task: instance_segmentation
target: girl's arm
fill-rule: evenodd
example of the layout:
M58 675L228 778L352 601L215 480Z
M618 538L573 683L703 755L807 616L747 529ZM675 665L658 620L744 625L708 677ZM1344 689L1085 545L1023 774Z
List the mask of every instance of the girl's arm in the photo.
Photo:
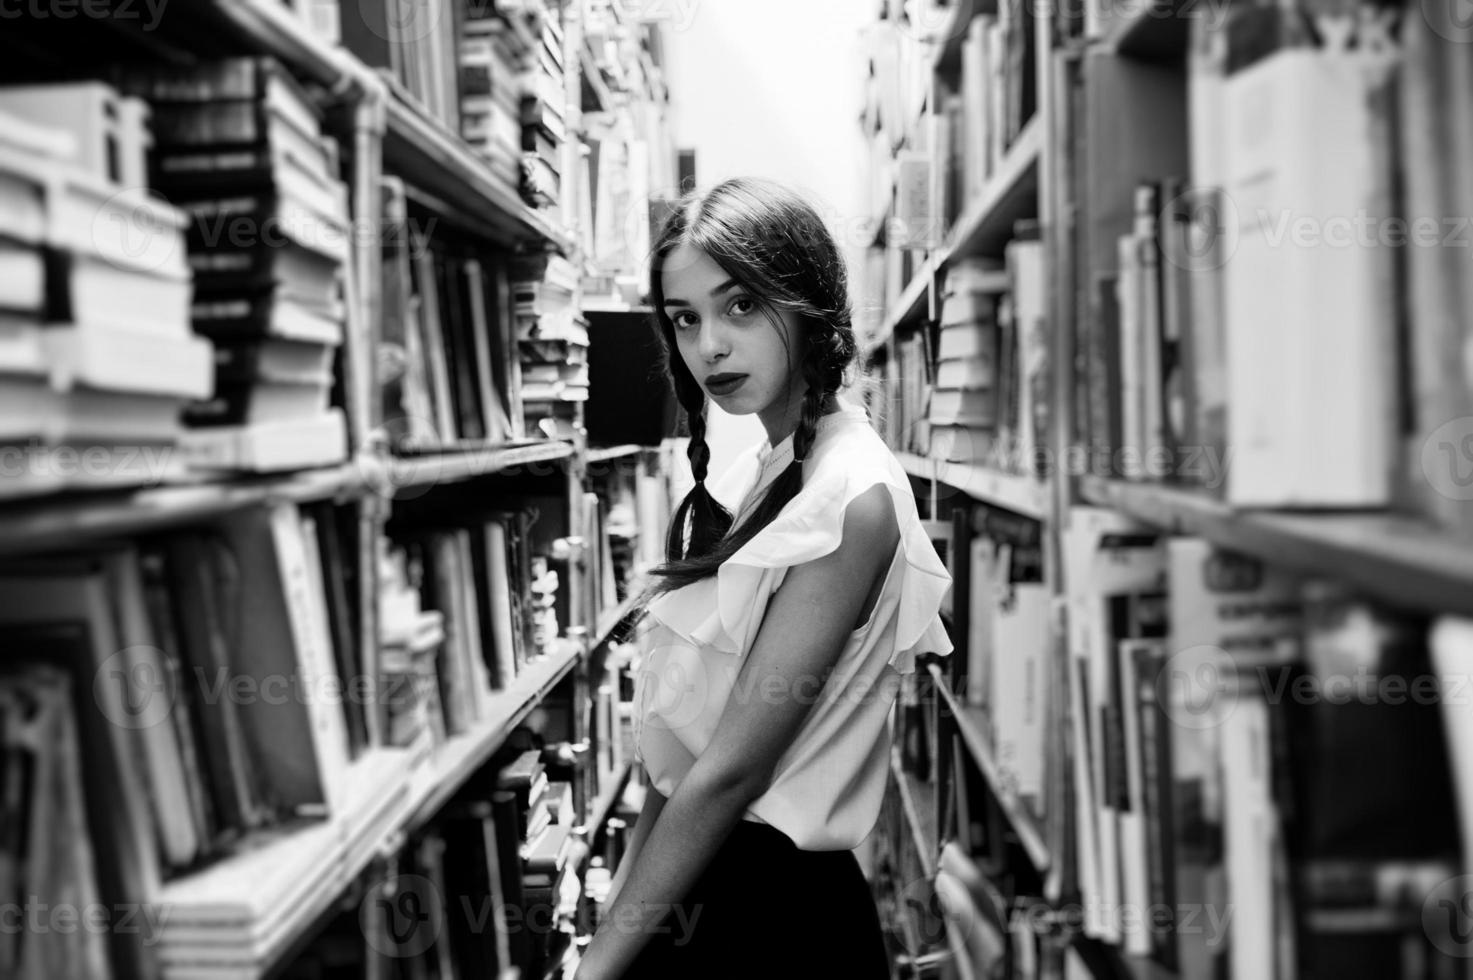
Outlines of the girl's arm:
M710 742L663 807L642 847L634 854L629 876L604 917L580 964L575 980L612 980L623 977L666 912L683 899L748 807L769 785L777 763L795 737L862 612L869 594L888 566L900 537L888 489L878 485L854 500L846 510L841 546L833 553L791 569L769 603L754 644L740 666L735 689L761 692L761 697L729 699ZM685 908L666 925L677 933L698 924L699 908Z
M665 797L651 784L646 787L645 799L635 825L630 834L624 854L620 860L611 880L609 893L605 904L611 907L616 900L649 834L666 802Z

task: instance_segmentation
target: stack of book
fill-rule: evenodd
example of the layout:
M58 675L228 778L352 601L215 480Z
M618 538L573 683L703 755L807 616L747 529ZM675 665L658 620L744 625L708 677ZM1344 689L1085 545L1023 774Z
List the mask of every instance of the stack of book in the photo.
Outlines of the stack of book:
M548 777L540 750L530 749L521 753L498 773L493 803L514 818L504 827L498 824L498 833L515 832L514 860L502 865L509 881L515 878L521 898L519 904L526 921L538 927L528 930L523 951L529 971L545 961L551 949L560 898L559 894L569 869L568 857L573 843L571 819L555 823L552 810L556 809L560 816L571 817L571 788L565 783L554 784Z
M139 72L130 77L129 85L152 101L155 143L150 161L150 185L190 215L189 262L194 274L194 329L216 343L215 397L189 407L190 449L197 464L225 469L276 470L335 463L346 455L346 428L341 410L331 406L334 356L343 341L348 305L344 300L349 220L346 188L339 178L336 145L322 133L320 113L283 65L265 57L240 57L188 69Z
M512 271L517 335L521 357L522 405L527 427L553 437L568 433L573 403L588 400L588 324L575 307L575 294L580 281L576 270L568 260L551 252L517 260Z
M567 103L562 30L555 12L544 9L539 1L535 6L540 8L534 20L537 40L526 56L521 104L521 192L527 203L556 211L561 195L561 148L568 135L566 121Z
M462 136L490 165L493 172L511 189L519 188L521 176L521 151L523 140L521 118L523 70L527 52L507 20L488 8L483 16L469 16L464 22L459 47L460 91L460 131Z
M441 611L423 609L421 593L410 580L407 556L402 549L391 548L386 540L380 542L380 587L379 604L380 668L384 677L387 744L422 751L444 742L448 736L439 687L437 657L446 639L445 618Z
M1009 288L1008 276L999 263L983 259L960 260L949 268L941 305L941 325L935 381L928 414L931 455L946 461L980 463L991 456L995 443L999 381L998 296Z
M0 436L7 444L29 446L23 470L7 475L3 494L39 493L67 487L149 483L178 475L183 467L176 448L182 434L180 411L188 401L211 394L210 346L189 332L190 277L184 261L184 214L147 196L138 180L146 137L146 106L98 83L0 89L0 338Z

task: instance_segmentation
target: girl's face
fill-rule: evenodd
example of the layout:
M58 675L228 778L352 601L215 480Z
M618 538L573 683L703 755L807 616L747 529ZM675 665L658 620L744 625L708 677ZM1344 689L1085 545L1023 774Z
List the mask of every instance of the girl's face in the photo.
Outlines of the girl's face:
M726 271L703 251L682 243L666 257L662 273L664 311L674 325L678 353L693 377L722 409L734 415L757 414L774 445L796 427L805 387L800 368L803 339L796 315L778 310L774 320L763 314L754 296L736 283Z

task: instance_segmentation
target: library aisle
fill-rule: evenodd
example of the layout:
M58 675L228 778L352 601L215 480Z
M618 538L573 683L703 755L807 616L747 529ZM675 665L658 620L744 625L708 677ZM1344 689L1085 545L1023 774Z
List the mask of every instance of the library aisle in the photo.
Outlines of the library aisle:
M663 373L648 278L651 246L681 193L764 158L777 178L834 172L825 214L846 257L859 352L850 387L899 463L951 585L941 610L952 651L921 651L888 716L887 780L876 826L855 853L876 902L894 980L1473 980L1473 275L1473 52L1465 2L1070 0L665 0L0 0L0 626L0 980L570 980L603 917L651 783L635 747L642 594L667 556L666 530L691 483L688 424ZM821 32L791 65L752 39Z

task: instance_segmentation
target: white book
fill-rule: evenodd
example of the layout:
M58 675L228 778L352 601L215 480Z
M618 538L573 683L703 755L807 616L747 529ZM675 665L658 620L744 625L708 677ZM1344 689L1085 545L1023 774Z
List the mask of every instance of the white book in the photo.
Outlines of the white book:
M931 392L930 406L927 418L931 424L986 426L994 424L996 419L995 406L995 394L991 389L972 390L938 389Z
M33 247L0 239L0 310L39 316L44 312L46 298L44 261L41 252Z
M985 358L995 363L997 340L997 330L992 321L984 323L965 323L942 327L938 347L938 360L943 361L968 358Z
M340 409L333 408L318 418L241 426L228 426L186 430L179 436L179 445L190 465L195 468L269 472L320 467L342 462L346 458L348 449L345 419Z
M48 327L41 333L52 385L63 393L82 386L96 390L207 399L214 391L214 348L206 339L187 333L177 338L139 330L105 329L85 320L86 325Z
M1273 800L1271 733L1268 704L1256 696L1242 697L1222 724L1222 782L1233 789L1225 798L1224 855L1233 915L1229 936L1232 980L1273 980L1280 975L1276 967L1276 900L1273 863L1280 846L1277 813Z
M166 687L133 691L122 704L128 713L109 720L130 730L143 768L147 775L148 797L161 848L170 863L178 868L195 860L202 843L193 819L183 753L175 729L167 717L175 692ZM98 683L124 683L141 678L164 678L169 672L150 621L137 551L130 549L105 552L102 557L109 586L120 647L116 667L124 673L98 677Z
M1034 408L1037 403L1047 403L1052 382L1048 375L1048 354L1052 345L1049 330L1045 247L1039 239L1016 239L1006 246L1007 273L1012 285L1015 343L1017 359L1015 392L1017 427L1015 435L1020 459L1032 461L1039 438L1048 436L1034 432Z
M17 242L28 245L39 245L45 241L48 231L46 200L47 175L42 161L35 158L25 158L0 143L0 214L3 218L7 237ZM0 115L0 133L8 117ZM45 161L46 165L56 168L55 161Z
M930 427L929 456L945 462L986 465L991 462L996 445L996 441L993 431L989 427L958 425L934 425Z
M189 219L185 213L137 188L123 188L75 170L57 175L47 199L50 244L123 271L129 271L189 286L185 231Z
M181 431L179 418L184 399L174 396L160 396L79 388L69 392L59 392L42 377L0 377L0 439L17 442L33 440L43 445L86 444L77 448L112 445L172 444Z
M1142 406L1142 327L1141 323L1142 289L1136 236L1129 234L1117 239L1117 263L1116 296L1118 315L1118 356L1120 376L1120 398L1121 454L1123 475L1128 479L1142 479L1143 473L1141 462L1145 446Z
M989 173L989 127L987 91L990 82L986 33L993 19L989 14L978 14L969 22L966 41L962 48L962 93L964 105L964 179L965 197L967 201L977 200L984 191Z
M938 365L936 381L936 388L974 390L992 387L996 380L994 366L990 358L983 356L975 356L963 358L942 360Z
M992 609L993 680L991 694L997 763L1004 783L1013 793L1032 802L1034 812L1039 813L1044 795L1048 673L1048 657L1051 636L1048 621L1051 598L1046 583L1008 583L1011 547L1000 547L996 569L1000 594L1009 597Z
M1464 853L1473 853L1473 700L1466 696L1458 697L1439 697L1450 756L1455 796L1458 807L1460 831ZM1444 616L1434 623L1429 635L1432 664L1435 674L1441 679L1444 691L1451 691L1473 676L1473 621L1456 617Z
M31 123L33 127L56 128L71 135L74 153L67 155L93 176L125 187L140 188L147 186L146 154L148 142L147 109L142 100L121 96L110 84L94 81L0 87L0 111Z
M191 308L192 288L190 278L160 275L119 266L106 259L78 255L70 263L66 288L70 301L70 324L151 334L156 337L182 340L191 338Z
M20 317L0 313L0 385L7 382L5 376L45 374L47 367L46 351L42 341L44 328L36 318Z
M1143 743L1138 711L1139 695L1139 678L1136 661L1136 651L1158 651L1165 647L1161 639L1121 640L1116 648L1119 664L1126 771L1130 809L1119 814L1121 860L1124 898L1128 908L1146 910L1151 908L1155 899L1150 892L1150 862L1157 858L1149 852L1147 823L1152 818L1146 809L1143 753L1152 749ZM1152 936L1144 915L1123 933L1123 951L1129 955L1149 956L1152 950Z
M942 329L992 326L996 321L996 313L999 293L970 288L958 289L943 294L939 318Z
M7 109L0 108L0 151L17 151L33 158L50 158L44 161L49 167L57 161L75 162L78 150L76 137L65 129L33 121Z
M1224 130L1244 136L1228 144L1226 189L1242 231L1225 269L1229 444L1234 452L1228 473L1227 500L1241 507L1379 507L1389 503L1395 444L1395 372L1386 368L1395 361L1394 248L1378 239L1379 218L1391 213L1388 123L1378 110L1390 68L1381 55L1366 52L1287 47L1232 75L1226 83Z

